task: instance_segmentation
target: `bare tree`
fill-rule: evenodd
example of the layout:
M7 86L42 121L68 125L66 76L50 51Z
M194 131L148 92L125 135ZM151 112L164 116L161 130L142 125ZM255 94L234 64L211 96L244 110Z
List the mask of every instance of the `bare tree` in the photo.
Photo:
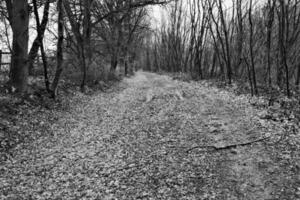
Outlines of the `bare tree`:
M254 56L254 50L253 33L253 27L252 14L252 10L253 2L254 1L250 0L249 7L249 18L248 16L250 29L249 42L250 53L251 71L251 75L253 87L254 93L256 95L258 95L257 83L256 78L256 74Z
M219 14L220 19L223 32L224 36L225 51L224 54L226 54L225 58L227 68L227 72L228 82L230 85L232 81L232 76L231 53L229 43L229 35L227 27L224 13L223 9L222 0L218 0L218 4Z
M33 42L33 43L30 49L28 60L29 73L32 75L33 75L33 66L36 56L37 58L39 48L41 48L41 52L43 60L44 62L45 60L45 53L44 49L43 40L45 32L49 19L49 11L51 0L46 0L44 4L44 8L42 20L40 23L40 18L38 12L38 2L37 0L33 0L33 9L36 21L36 25L37 35ZM45 81L47 82L46 72L45 75ZM49 88L48 86L45 87Z
M57 31L58 31L58 35L57 50L56 55L57 63L55 76L51 86L52 93L52 97L55 98L57 95L57 90L61 74L63 70L63 48L64 30L63 23L64 25L64 19L63 4L63 0L58 0L57 2L58 20L57 19L58 24Z
M50 84L48 76L48 64L44 46L43 41L43 37L48 19L49 8L50 0L47 0L46 3L44 11L44 22L43 27L41 26L39 16L37 2L36 0L33 0L33 8L36 21L37 33L37 38L38 42L34 43L33 48L35 49L35 44L37 44L39 45L42 57L44 69L44 78L46 89L49 93L50 91ZM34 52L35 50L33 50L30 55L29 58L29 69L32 68L34 57L36 57L37 52Z
M267 50L267 77L269 88L270 88L272 84L271 67L271 53L272 35L272 30L274 22L274 18L275 0L268 0L267 7L267 24L266 22L267 32L266 44Z
M244 35L244 24L242 6L242 0L236 0L236 6L237 24L237 34L236 45L236 49L237 57L236 57L234 69L235 69L235 74L238 75L239 69L242 62L243 51Z
M287 62L287 41L289 32L288 31L288 22L286 16L287 16L286 9L287 7L284 0L280 0L279 2L278 17L279 24L278 25L278 46L280 54L280 61L281 69L284 69L286 77L285 76L286 88L287 96L290 97L291 93L290 94L289 75L289 70Z
M87 70L88 64L86 60L87 55L86 50L90 48L89 45L89 40L91 32L90 25L91 24L90 20L90 16L91 2L84 1L80 0L79 3L79 9L83 6L84 11L83 12L83 17L78 20L77 19L76 13L75 13L77 8L75 3L73 4L74 6L74 14L71 7L71 4L69 0L64 0L63 3L66 14L69 20L71 26L72 32L76 41L77 48L79 59L79 63L81 67L82 73L82 78L80 88L81 86L81 91L84 92L85 90L86 82ZM81 29L81 25L82 23L84 32L82 34ZM83 24L82 22L81 20L83 20Z

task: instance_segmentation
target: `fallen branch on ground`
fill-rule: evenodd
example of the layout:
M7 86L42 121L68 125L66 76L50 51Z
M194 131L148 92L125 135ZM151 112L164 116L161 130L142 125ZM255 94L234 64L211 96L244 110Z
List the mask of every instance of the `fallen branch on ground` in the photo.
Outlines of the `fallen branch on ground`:
M268 137L261 138L256 140L245 142L244 143L232 144L224 146L219 147L211 145L205 146L197 146L190 148L186 151L188 153L196 149L204 149L204 148L208 149L212 149L214 151L228 150L234 148L245 146L248 146L255 143L263 141L271 137L272 136L268 136Z

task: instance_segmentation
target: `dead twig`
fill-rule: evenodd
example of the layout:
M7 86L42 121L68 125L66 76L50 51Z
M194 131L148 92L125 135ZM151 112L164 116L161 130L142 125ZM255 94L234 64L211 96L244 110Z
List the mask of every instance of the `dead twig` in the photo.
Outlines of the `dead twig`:
M256 140L245 142L244 143L232 144L224 146L218 147L213 145L201 146L197 146L190 148L186 151L188 153L196 149L212 149L214 151L228 150L234 148L246 146L252 145L252 144L266 140L272 136L267 136L269 137L260 138Z

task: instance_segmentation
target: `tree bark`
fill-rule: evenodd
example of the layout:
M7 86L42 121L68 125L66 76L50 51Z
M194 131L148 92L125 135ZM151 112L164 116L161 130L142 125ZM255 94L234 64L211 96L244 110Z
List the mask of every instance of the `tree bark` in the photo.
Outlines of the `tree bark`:
M253 83L251 75L251 70L248 60L247 62L247 57L245 56L244 60L246 64L247 68L248 78L251 94L251 96L254 96L254 90Z
M298 70L296 80L295 85L298 86L300 85L300 62L298 65Z
M280 4L279 21L279 27L278 25L279 31L279 45L280 61L281 69L284 69L285 71L286 80L285 81L287 96L290 97L291 95L290 91L289 76L289 69L287 63L287 52L286 47L288 35L287 36L288 32L286 32L287 27L287 23L285 15L287 14L285 8L285 4L284 0L280 0Z
M36 0L31 1L33 2L34 13L36 21L37 29L37 33L38 43L40 47L41 54L43 62L44 72L44 78L46 90L50 93L50 84L48 76L48 64L46 55L43 43L43 37L44 33L41 31L43 31L40 23L38 11L37 2ZM31 68L30 64L34 64L29 62L29 69ZM49 4L50 0L47 0L46 4L47 3ZM46 15L48 16L48 11ZM33 59L31 62L35 59L33 57ZM49 5L47 6L49 7Z
M272 84L271 67L271 51L272 33L272 29L274 20L274 16L275 0L268 0L269 13L268 14L267 31L267 39L266 43L267 49L267 75L268 87L271 88Z
M28 71L28 49L29 31L28 33L29 25L29 8L27 0L16 0L12 2L11 1L12 9L11 23L12 27L13 37L12 57L11 62L10 83L13 88L12 89L19 93L25 93L27 89Z
M252 0L250 0L249 17L250 33L250 40L249 44L250 48L250 55L251 67L251 71L253 86L254 94L257 95L258 95L258 92L256 78L256 72L255 67L254 54L253 50L254 46L253 39L253 30L252 13Z
M124 74L125 72L125 76L129 75L128 74L128 62L126 57L125 59L124 66L125 70Z
M227 74L228 79L228 83L231 84L232 82L232 72L231 59L231 55L229 43L229 39L228 32L225 19L222 5L222 1L220 0L219 1L219 9L221 24L223 28L224 37L225 42L226 56Z
M214 51L212 58L212 63L210 73L210 78L214 77L214 75L216 63L217 56L216 55L216 51Z
M42 22L37 22L41 25L37 26L37 30L38 34L35 39L30 50L29 55L28 62L29 74L32 75L34 74L34 65L33 67L34 61L35 59L38 54L39 47L43 44L40 43L43 41L45 31L48 23L49 17L50 0L47 0L44 7L43 16ZM38 14L35 13L36 17ZM35 8L36 10L38 9L36 8Z
M235 61L235 67L234 65L235 75L240 75L238 74L240 66L242 59L243 54L243 50L244 32L243 22L242 9L242 0L236 0L237 18L237 38L236 45L237 57Z
M56 56L57 62L56 70L54 80L53 80L51 88L52 92L52 96L54 99L57 95L57 90L61 74L63 70L62 66L63 64L63 42L64 34L63 23L64 25L63 18L63 0L58 0L57 4L58 18L58 37L57 48L57 52Z
M91 20L91 9L92 1L94 0L84 0L84 19L83 28L84 34L83 32L84 44L84 56L87 60L86 64L86 70L85 70L86 72L91 63L92 58L91 43L91 35L92 31Z
M118 61L117 56L113 55L111 55L111 63L110 72L113 73L115 72L118 64Z

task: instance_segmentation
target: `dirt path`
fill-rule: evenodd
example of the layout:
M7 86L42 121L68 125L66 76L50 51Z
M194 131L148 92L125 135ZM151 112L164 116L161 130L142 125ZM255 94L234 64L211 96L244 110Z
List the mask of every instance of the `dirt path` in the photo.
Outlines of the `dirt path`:
M181 199L217 199L222 200L295 199L300 198L299 168L283 171L289 166L298 166L299 154L284 158L280 158L276 155L270 138L250 144L245 143L269 137L275 138L284 131L273 123L261 120L258 116L259 111L250 106L246 99L218 89L194 83L185 83L172 80L168 77L142 72L138 72L133 78L125 79L122 85L124 89L113 92L97 94L91 97L81 96L73 100L70 112L59 113L58 120L52 127L53 137L41 139L33 142L30 148L19 150L14 158L6 162L0 169L0 199Z

